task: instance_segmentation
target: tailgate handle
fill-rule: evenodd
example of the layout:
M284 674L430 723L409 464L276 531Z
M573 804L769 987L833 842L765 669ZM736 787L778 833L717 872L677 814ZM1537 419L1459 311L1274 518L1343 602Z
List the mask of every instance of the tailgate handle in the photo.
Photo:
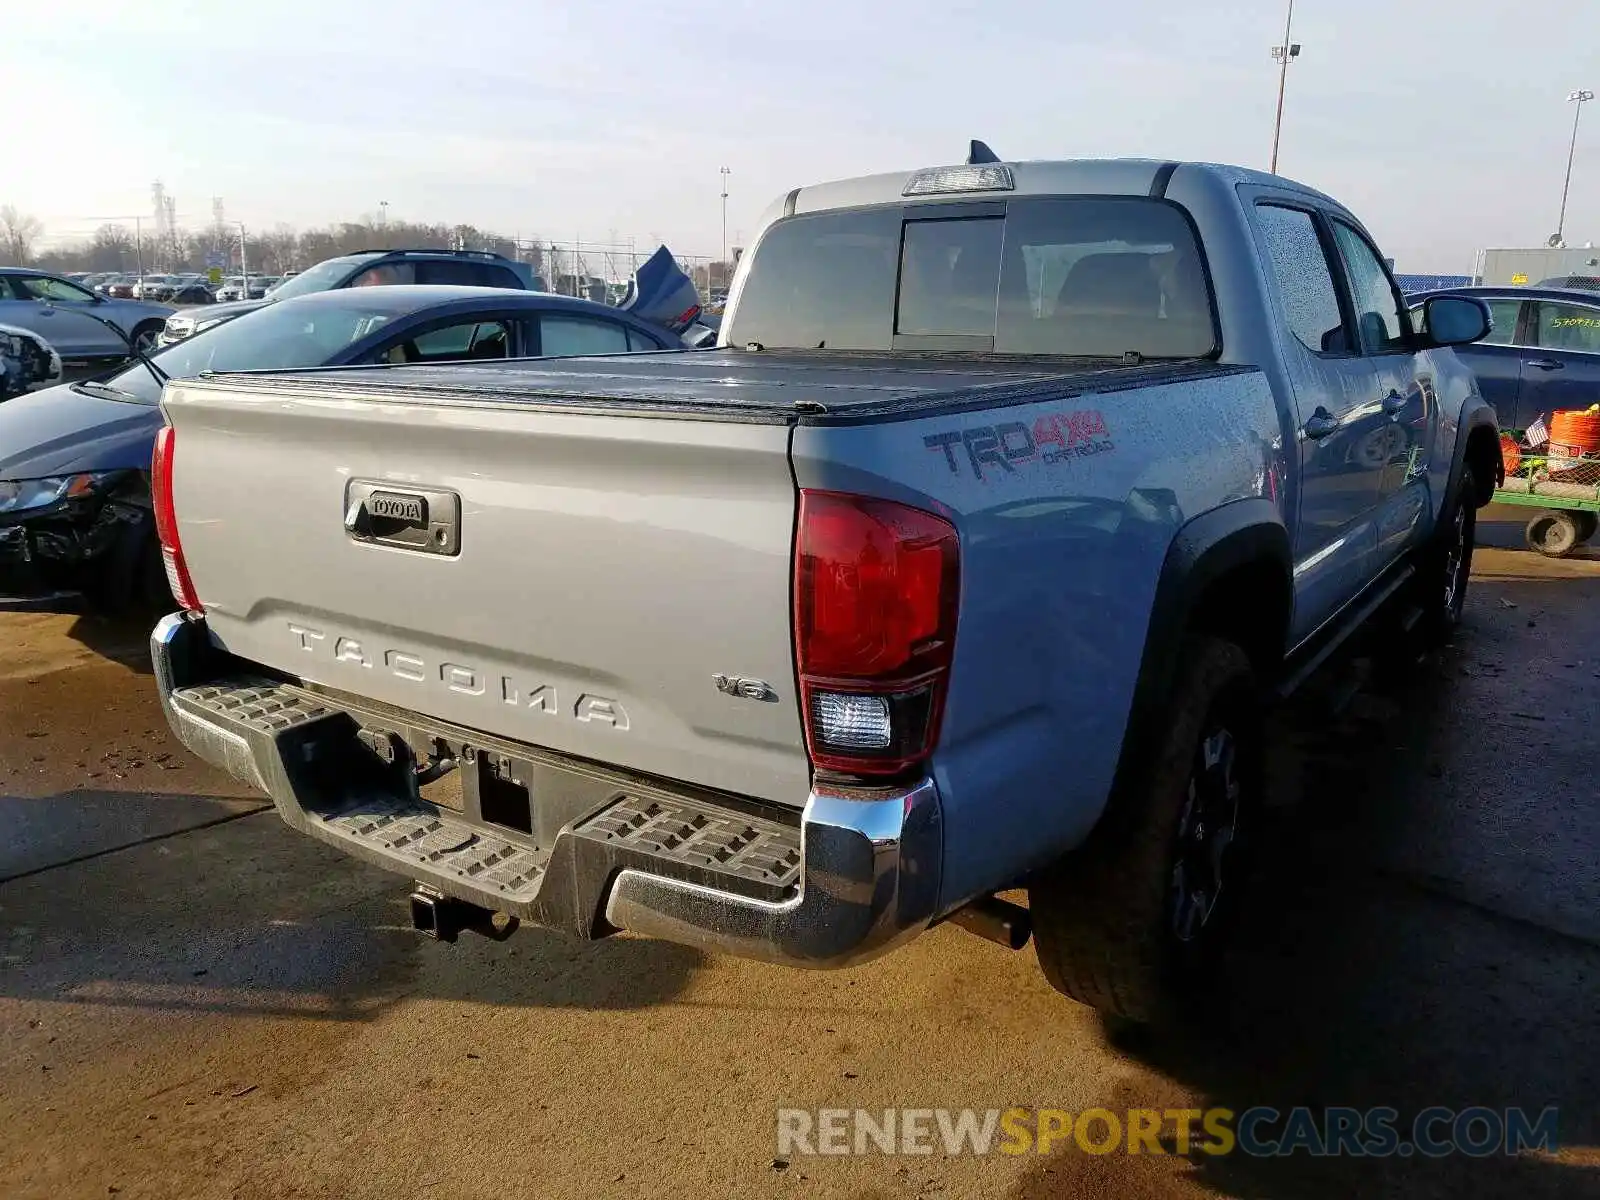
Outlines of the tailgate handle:
M424 553L454 556L460 552L460 498L455 492L396 485L378 481L351 480L346 489L344 525L348 535L355 541Z

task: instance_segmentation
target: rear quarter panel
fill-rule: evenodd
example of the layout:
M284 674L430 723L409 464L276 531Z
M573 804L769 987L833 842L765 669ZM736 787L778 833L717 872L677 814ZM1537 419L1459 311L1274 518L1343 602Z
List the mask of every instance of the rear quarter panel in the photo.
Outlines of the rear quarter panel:
M799 427L792 453L798 485L879 495L941 513L955 523L961 535L961 602L949 701L933 770L944 804L945 840L941 908L948 909L978 893L1008 885L1082 841L1102 812L1117 764L1163 561L1175 534L1190 518L1234 500L1265 495L1280 505L1284 472L1279 414L1267 381L1259 372L1243 371L1213 378L861 427Z

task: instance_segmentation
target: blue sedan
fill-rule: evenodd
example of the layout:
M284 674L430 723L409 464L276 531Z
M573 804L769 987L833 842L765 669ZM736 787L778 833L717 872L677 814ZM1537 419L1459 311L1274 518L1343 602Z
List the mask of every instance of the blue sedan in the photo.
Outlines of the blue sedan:
M163 380L226 372L369 364L407 364L603 354L687 348L675 328L653 324L620 309L555 295L496 288L411 285L337 290L285 300L194 336L93 380L41 390L0 404L0 593L83 590L108 607L164 602L165 582L150 514L149 471L154 439L163 421L158 406Z
M1415 323L1421 320L1421 304L1431 295L1465 295L1483 300L1490 307L1494 328L1484 340L1456 348L1456 355L1474 370L1485 398L1495 407L1502 429L1525 430L1537 417L1565 409L1585 409L1600 401L1600 294L1589 290L1507 286L1466 287L1406 297Z

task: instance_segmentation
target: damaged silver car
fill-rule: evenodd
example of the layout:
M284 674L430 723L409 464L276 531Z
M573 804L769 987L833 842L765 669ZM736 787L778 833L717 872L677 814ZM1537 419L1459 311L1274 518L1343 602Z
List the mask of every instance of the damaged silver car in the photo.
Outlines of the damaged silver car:
M33 331L0 323L0 402L25 393L59 383L62 377L62 361L59 355L43 337Z

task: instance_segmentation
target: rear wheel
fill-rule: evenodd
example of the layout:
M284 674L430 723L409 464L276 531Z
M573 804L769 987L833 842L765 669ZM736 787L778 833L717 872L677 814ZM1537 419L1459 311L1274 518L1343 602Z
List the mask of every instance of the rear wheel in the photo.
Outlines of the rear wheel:
M1542 512L1530 520L1525 528L1525 539L1530 548L1548 557L1559 558L1568 556L1585 540L1575 513L1564 511Z
M1087 842L1041 875L1029 888L1038 959L1047 979L1058 991L1113 1016L1146 1023L1175 1016L1196 999L1210 981L1238 911L1247 838L1259 808L1261 745L1254 680L1248 657L1235 645L1213 637L1194 637L1184 645L1171 706L1160 725L1160 740L1143 781L1109 810Z

